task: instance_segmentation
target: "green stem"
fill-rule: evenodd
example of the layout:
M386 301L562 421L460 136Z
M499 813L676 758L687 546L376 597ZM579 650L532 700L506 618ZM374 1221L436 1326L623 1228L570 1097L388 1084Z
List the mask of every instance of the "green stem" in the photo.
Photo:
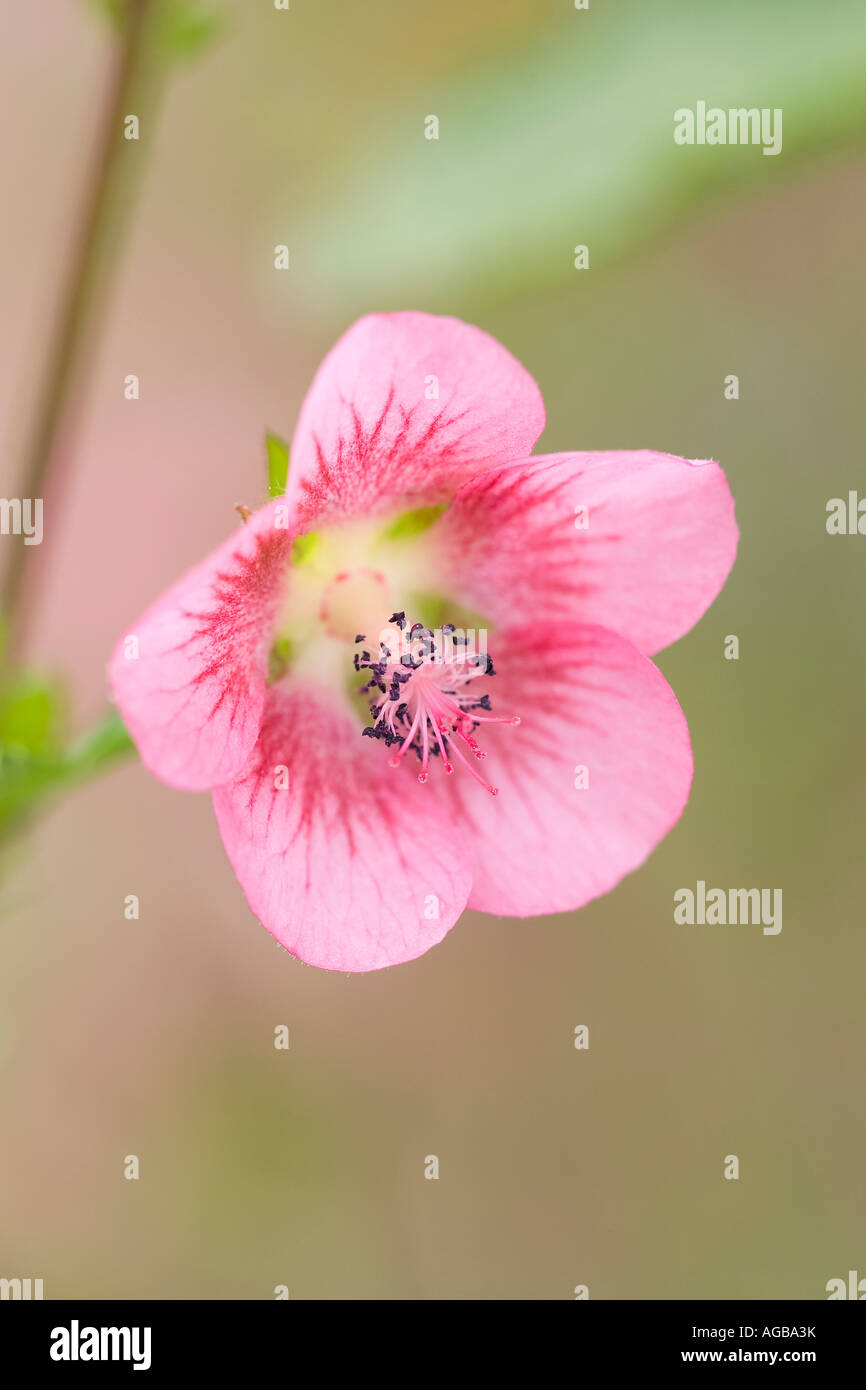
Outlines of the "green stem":
M114 193L124 164L140 156L136 148L123 138L123 119L130 111L131 99L137 87L145 41L146 23L152 0L127 0L125 22L112 76L110 91L96 143L96 152L75 245L56 321L56 330L47 355L30 433L25 447L21 497L44 498L59 451L58 444L73 379L76 373L96 291L104 283L107 257L103 256ZM26 581L24 563L27 553L21 544L8 546L8 558L0 593L0 610L6 619L6 636L0 660L13 661L23 638Z
M135 752L135 746L118 713L112 709L98 724L92 727L75 742L68 751L65 758L67 777L76 783L85 782L120 758Z

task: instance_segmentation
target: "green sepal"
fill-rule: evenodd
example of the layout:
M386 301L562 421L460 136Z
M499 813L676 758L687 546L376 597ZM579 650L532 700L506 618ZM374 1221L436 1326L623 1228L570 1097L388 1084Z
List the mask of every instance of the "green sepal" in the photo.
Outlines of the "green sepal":
M270 498L274 498L284 495L287 483L289 464L289 447L281 437L268 430L265 437L268 469L268 489Z

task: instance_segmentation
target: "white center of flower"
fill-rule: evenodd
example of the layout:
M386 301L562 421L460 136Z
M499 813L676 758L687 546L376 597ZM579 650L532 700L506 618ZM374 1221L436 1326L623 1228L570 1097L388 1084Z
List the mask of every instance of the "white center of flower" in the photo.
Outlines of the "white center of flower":
M363 567L355 570L338 572L323 591L319 611L319 619L328 635L352 643L359 631L375 631L382 627L393 610L391 586L387 577L381 570Z

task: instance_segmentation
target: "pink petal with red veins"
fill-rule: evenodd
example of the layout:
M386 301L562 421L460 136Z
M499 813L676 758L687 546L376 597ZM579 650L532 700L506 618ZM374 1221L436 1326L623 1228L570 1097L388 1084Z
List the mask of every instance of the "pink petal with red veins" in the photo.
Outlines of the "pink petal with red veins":
M680 817L689 796L693 766L688 726L675 696L657 667L622 637L596 626L546 628L540 624L499 633L492 644L497 675L488 685L495 715L519 714L520 726L482 725L476 736L489 756L480 767L499 792L496 798L456 771L448 785L474 856L474 883L468 906L492 913L523 916L575 909L614 887L623 876L640 865Z
M647 654L659 651L691 629L719 593L735 559L738 535L730 489L720 466L647 451L553 454L487 470L466 484L430 536L440 544L441 567L453 592L472 603L494 623L540 619L600 624L622 634Z
M279 942L308 965L350 972L370 971L416 958L440 941L464 909L471 881L469 856L461 828L453 824L443 803L419 784L408 768L391 769L379 745L361 736L361 725L317 689L287 678L270 689L255 760L241 780L213 792L214 806L225 849L254 914Z
M318 515L351 516L435 503L449 498L461 483L485 466L529 454L545 424L543 400L534 380L506 349L481 330L456 319L411 312L367 316L352 325L322 362L302 407L292 447L288 494L302 503L306 525L314 525Z
M157 600L118 643L108 671L114 696L145 766L169 785L188 790L208 789L239 775L248 761L259 732L266 687L270 633L285 586L294 531L275 526L286 517L287 505L281 498L257 512L222 545ZM137 655L128 655L130 636L138 640Z

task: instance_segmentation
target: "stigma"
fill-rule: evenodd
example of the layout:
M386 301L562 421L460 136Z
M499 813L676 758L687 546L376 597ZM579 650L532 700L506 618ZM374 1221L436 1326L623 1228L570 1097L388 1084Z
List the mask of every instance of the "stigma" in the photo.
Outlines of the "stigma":
M370 670L370 679L360 692L378 691L378 697L369 705L373 723L362 731L364 736L384 740L387 747L396 750L388 763L398 768L408 752L413 752L421 763L417 781L427 783L431 757L441 758L445 773L451 774L457 761L494 796L499 790L483 777L474 764L487 757L474 735L482 724L519 725L520 718L492 715L489 694L478 691L477 681L496 674L487 651L480 652L450 623L435 632L417 622L408 628L404 612L393 613L389 628L379 635L377 656L365 649L354 655L355 670ZM363 643L366 637L358 633L354 642Z

